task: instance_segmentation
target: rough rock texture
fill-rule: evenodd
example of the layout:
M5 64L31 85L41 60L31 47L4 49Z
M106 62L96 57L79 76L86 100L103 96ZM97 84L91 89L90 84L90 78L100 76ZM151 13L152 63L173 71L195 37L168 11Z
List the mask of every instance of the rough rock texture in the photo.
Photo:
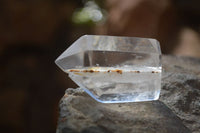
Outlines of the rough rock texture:
M105 104L97 102L80 89L73 90L69 88L61 101L60 105L61 111L57 133L145 133L189 133L190 131L183 125L181 121L176 115L171 112L169 108L159 101L148 102L134 103L109 104Z
M80 89L68 89L65 94L60 103L60 115L57 129L57 133L123 133L145 133L188 133L192 131L194 133L200 133L200 60L198 59L182 57L167 56L163 56L163 63L162 86L160 101L145 102L135 103L113 104L105 104L99 103L94 100L84 92Z
M162 85L160 100L164 103L179 117L180 117L184 124L194 133L200 133L200 59L199 59L184 57L164 56L162 61L163 63Z

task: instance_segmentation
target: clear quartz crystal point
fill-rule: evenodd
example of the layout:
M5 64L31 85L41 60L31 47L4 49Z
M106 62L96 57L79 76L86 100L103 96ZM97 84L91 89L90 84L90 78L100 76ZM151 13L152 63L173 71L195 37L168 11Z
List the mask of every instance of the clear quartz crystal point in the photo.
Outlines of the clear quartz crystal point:
M112 103L133 102L146 101L157 100L159 97L161 85L161 74L162 70L161 61L161 53L160 46L158 41L154 39L133 37L100 36L96 35L84 35L76 41L65 51L56 59L56 63L64 72L68 73L70 78L79 86L83 89L92 97L96 100L103 103Z

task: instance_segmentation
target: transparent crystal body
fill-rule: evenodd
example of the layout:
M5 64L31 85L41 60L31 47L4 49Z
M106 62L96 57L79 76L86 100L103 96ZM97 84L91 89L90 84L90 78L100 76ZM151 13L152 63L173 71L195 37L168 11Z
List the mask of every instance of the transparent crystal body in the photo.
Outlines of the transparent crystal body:
M162 69L161 62L161 52L159 42L154 39L131 37L100 36L90 35L85 35L80 38L76 41L65 51L59 56L55 62L64 72L68 73L70 78L79 86L82 88L91 96L96 100L100 102L107 103L134 102L145 101L157 100L159 98L161 85L161 73Z

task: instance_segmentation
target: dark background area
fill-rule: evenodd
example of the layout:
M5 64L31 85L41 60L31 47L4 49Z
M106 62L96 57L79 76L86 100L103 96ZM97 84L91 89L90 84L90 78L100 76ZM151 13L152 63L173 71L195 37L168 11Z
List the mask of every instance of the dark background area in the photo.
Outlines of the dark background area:
M87 34L101 34L123 36L131 36L157 38L160 41L163 54L170 54L200 58L200 40L199 36L200 28L200 2L197 0L110 0L43 0L0 0L0 7L0 74L0 132L5 133L36 133L52 133L56 131L56 126L58 114L58 105L60 98L64 95L64 91L68 88L74 88L77 86L55 65L54 61L66 48L82 35Z

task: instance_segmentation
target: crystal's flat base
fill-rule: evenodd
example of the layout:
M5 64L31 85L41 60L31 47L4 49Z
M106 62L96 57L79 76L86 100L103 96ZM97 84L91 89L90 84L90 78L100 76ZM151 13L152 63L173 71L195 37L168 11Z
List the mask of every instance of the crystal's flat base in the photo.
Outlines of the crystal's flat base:
M133 71L128 70L124 69L116 69L109 67L94 67L96 68L72 69L68 70L65 72L69 73L70 78L74 81L82 88L91 96L96 100L103 103L115 103L132 102L149 101L156 100L159 98L160 90L160 86L161 72L160 68L139 68Z
M152 94L146 94L146 98L147 97L149 97L149 98L147 99L142 96L139 96L127 94L120 95L118 94L113 95L111 94L106 95L102 95L99 99L95 97L94 96L91 92L86 89L83 89L84 91L97 101L103 103L122 103L133 102L137 102L152 101L157 100L159 99L160 91L155 92L155 94L153 94L154 96L150 98L149 95L150 96L152 96ZM127 101L127 96L130 99L128 100Z

